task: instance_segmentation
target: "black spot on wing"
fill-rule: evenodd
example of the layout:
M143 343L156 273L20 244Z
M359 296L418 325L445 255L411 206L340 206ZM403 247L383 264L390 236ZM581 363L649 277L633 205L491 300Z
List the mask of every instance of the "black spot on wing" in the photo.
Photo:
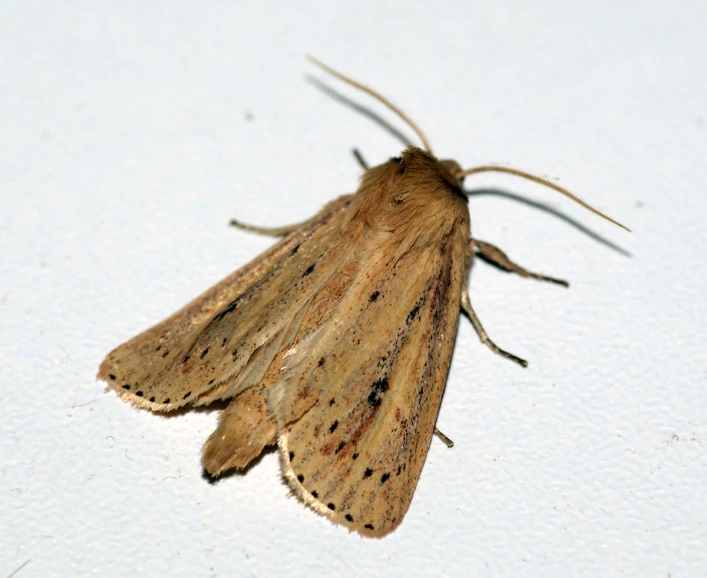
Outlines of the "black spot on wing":
M368 397L367 400L370 406L376 408L380 406L382 402L380 397L374 392L371 392Z
M389 388L388 376L384 376L375 382L374 381L372 388L377 391L381 393L385 393Z
M373 383L371 387L371 391L367 399L368 402L371 407L379 407L381 403L381 395L386 392L389 388L388 377L384 376Z
M233 312L237 307L242 297L241 295L235 299L222 311L214 317L214 320L219 321L229 314Z
M411 310L408 315L406 320L406 324L408 325L418 316L421 304L417 303Z

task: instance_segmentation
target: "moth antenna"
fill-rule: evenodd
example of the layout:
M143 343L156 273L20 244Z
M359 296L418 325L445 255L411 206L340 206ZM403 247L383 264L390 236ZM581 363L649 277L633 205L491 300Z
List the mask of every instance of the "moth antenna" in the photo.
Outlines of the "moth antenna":
M472 174L484 172L500 172L515 175L535 182L548 187L561 193L597 215L614 224L630 232L629 228L596 209L579 197L563 187L539 176L517 169L500 165L484 165L463 170L455 176L459 179Z
M400 117L417 135L420 139L425 149L428 153L432 154L432 150L429 142L420 128L400 109L393 104L379 93L372 89L344 75L323 63L310 55L306 55L307 59L331 75L356 88L370 95L383 104Z

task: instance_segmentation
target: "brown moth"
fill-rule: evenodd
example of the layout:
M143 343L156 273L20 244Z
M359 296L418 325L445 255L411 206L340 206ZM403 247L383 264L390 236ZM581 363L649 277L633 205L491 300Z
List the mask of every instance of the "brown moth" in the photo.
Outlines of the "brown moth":
M279 229L243 228L284 237L279 243L162 322L112 351L100 365L99 376L127 402L159 413L229 399L216 429L203 446L203 466L212 477L232 468L244 468L267 447L278 444L284 476L295 494L315 511L367 537L382 537L399 526L410 504L434 433L435 425L450 364L460 310L467 314L482 341L496 352L524 366L527 362L500 349L488 338L473 309L467 291L469 267L476 252L504 269L529 277L566 285L563 281L532 273L511 261L501 250L471 236L468 198L461 187L464 176L483 171L499 171L522 176L551 187L615 223L561 187L533 175L503 166L489 165L463 170L455 161L436 159L424 135L403 113L378 94L313 59L324 70L377 98L402 118L419 136L425 149L409 145L400 156L364 172L358 192L335 199L307 222Z

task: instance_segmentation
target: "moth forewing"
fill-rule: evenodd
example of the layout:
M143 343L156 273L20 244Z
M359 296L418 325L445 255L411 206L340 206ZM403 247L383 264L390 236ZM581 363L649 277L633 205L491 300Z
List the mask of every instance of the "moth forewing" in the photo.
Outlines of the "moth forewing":
M351 206L354 211L358 200L369 206L372 215L385 215L373 221L378 228L357 243L365 257L359 263L351 284L336 306L337 314L295 347L285 365L285 376L273 389L268 403L276 418L284 473L298 495L318 512L365 535L381 537L397 527L409 507L432 437L443 393L459 317L461 294L469 263L469 221L466 199L458 196L458 186L446 183L444 166L420 149L407 149L400 160L395 159L383 167L383 184L365 178ZM421 181L420 187L411 187L408 178ZM355 220L366 220L366 212L358 212Z
M321 282L321 271L307 271L313 262L339 259L329 251L341 245L332 241L338 238L339 223L352 197L346 196L328 204L318 215L263 254L210 289L164 321L142 333L113 350L101 364L98 376L127 401L154 411L170 411L185 405L201 405L215 400L234 397L239 391L231 386L256 352L279 335L290 319L311 296Z

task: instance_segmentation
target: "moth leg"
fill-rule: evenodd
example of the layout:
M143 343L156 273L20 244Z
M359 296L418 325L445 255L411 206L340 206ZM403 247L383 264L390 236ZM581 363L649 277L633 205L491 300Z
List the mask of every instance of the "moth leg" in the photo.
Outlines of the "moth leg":
M527 367L528 363L523 359L516 356L498 347L488 336L472 307L468 292L464 292L462 296L461 305L462 310L466 313L470 320L482 343L489 347L493 352L502 356L524 367Z
M328 203L316 214L312 217L304 221L290 225L279 227L265 227L250 225L239 221L235 219L230 220L229 225L239 229L264 235L280 237L284 237L320 220L326 215L339 210L354 195L344 195Z
M434 430L434 434L449 448L453 448L454 442L448 437L443 433L435 426Z
M549 282L567 287L570 285L567 281L555 278L534 273L529 271L510 260L506 254L497 247L489 243L472 238L472 244L477 250L482 257L501 268L507 271L516 273L526 278L531 278Z
M243 223L235 219L231 219L229 225L239 229L263 235L279 237L285 236L299 229L308 224L311 219L303 222L281 227L265 227L255 226Z

